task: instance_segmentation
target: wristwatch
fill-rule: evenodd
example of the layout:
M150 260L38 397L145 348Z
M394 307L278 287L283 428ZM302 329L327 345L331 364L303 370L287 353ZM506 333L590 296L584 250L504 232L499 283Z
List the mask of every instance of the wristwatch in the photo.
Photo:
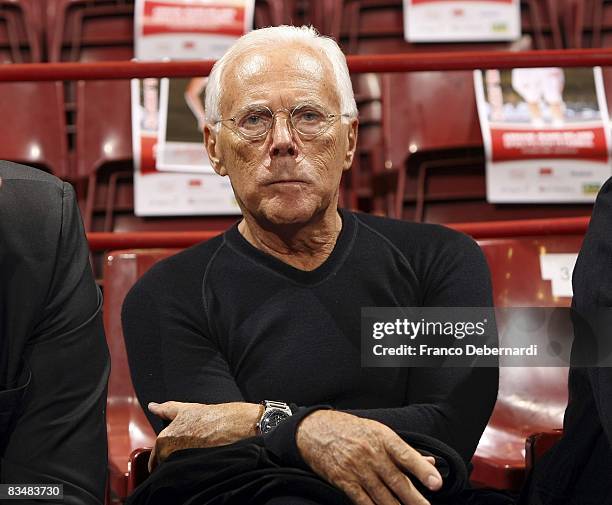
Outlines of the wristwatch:
M276 401L265 400L260 403L264 406L264 411L256 426L257 433L260 435L266 434L270 432L275 428L283 421L292 415L292 412L289 406L285 403Z

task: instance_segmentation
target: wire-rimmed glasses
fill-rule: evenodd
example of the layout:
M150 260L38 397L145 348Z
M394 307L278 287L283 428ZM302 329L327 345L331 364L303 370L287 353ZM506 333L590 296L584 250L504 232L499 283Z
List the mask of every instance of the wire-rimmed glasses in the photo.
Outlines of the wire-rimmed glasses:
M303 103L297 105L290 110L283 108L274 112L265 105L255 105L246 107L237 112L235 117L217 120L214 124L232 122L234 126L233 130L246 140L253 140L260 139L266 136L273 126L276 115L280 112L288 113L288 122L291 128L302 138L306 140L311 140L324 133L339 117L349 117L349 114L332 114L328 112L321 106L311 103Z

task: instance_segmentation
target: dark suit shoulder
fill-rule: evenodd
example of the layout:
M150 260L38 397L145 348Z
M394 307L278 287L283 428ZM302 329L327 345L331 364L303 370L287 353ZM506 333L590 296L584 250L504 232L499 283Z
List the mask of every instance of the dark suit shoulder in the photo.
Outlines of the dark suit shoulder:
M23 180L45 182L62 189L64 183L62 180L40 169L4 160L0 160L0 178L7 180Z

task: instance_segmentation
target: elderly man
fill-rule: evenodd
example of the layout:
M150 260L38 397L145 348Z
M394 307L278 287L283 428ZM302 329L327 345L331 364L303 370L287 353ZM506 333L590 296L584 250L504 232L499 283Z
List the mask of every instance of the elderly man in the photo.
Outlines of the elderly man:
M165 460L131 503L278 503L425 504L424 494L433 494L445 486L434 450L414 450L420 439L433 442L461 461L469 462L494 405L497 389L496 368L362 368L360 364L360 310L368 306L490 306L491 298L488 271L480 250L470 238L440 226L407 223L337 210L341 174L351 166L357 141L357 112L345 58L334 41L319 36L312 28L276 27L253 31L240 39L213 68L206 90L205 145L216 173L229 177L244 218L223 235L189 249L154 266L130 292L123 307L123 323L134 384L141 403L149 408L149 419L159 435L150 466ZM412 445L397 434L413 432Z

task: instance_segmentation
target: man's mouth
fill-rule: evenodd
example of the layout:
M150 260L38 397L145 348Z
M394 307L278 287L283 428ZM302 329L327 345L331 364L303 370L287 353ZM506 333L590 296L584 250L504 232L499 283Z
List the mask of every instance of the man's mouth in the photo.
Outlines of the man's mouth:
M268 183L268 185L290 184L307 184L307 181L298 179L281 179L279 180L275 180Z

